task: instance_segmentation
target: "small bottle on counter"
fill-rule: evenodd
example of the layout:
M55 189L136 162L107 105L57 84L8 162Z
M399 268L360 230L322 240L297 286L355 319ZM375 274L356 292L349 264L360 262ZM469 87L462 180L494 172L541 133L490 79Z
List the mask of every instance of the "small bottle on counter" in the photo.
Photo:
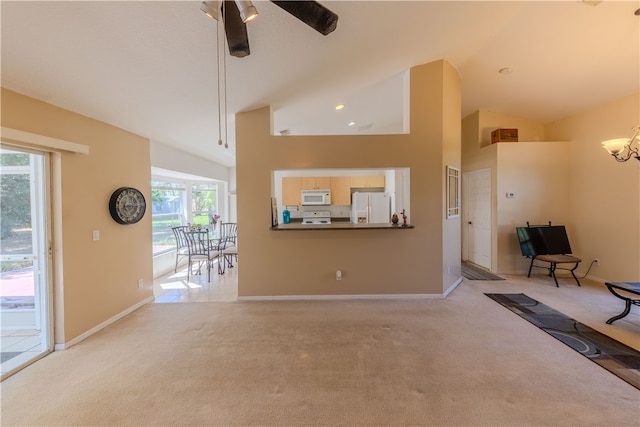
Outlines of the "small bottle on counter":
M283 224L289 224L290 222L290 212L289 210L285 208L282 213L283 217Z

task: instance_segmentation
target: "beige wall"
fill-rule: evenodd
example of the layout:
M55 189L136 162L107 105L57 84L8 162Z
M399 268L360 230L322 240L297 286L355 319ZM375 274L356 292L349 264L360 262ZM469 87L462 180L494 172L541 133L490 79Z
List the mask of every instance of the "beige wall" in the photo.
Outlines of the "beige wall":
M462 151L461 158L462 172L462 201L466 199L466 190L465 173L487 169L491 170L491 186L494 190L497 185L497 145L482 143L481 111L477 111L462 119L461 139ZM491 203L491 271L497 272L498 247L497 238L497 201L496 192L492 190ZM462 203L461 210L461 218L462 228L461 233L462 259L470 259L467 252L468 244L468 227L463 225L468 223L469 218L467 209ZM489 142L491 131L489 129Z
M484 110L480 110L465 117L462 121L462 161L463 173L486 169L491 170L491 228L491 271L501 274L526 273L528 269L528 262L521 256L514 227L524 225L529 221L533 224L546 223L550 220L554 223L567 225L568 220L569 168L569 147L567 142L540 142L544 135L543 125L531 120ZM498 128L515 128L519 130L519 142L490 144L491 131ZM468 240L467 228L463 226L462 235L462 243L465 248ZM512 199L506 199L506 192L514 192L516 196ZM463 225L467 222L466 213L463 206Z
M136 187L142 191L147 201L150 202L150 160L148 140L109 125L2 88L2 126L79 143L89 146L89 155L61 153L61 193L62 253L56 253L63 261L54 267L62 280L55 284L57 295L63 295L63 301L56 301L56 307L64 313L56 312L56 318L65 320L55 325L56 344L66 343L152 296L151 222L150 207L140 223L128 226L117 224L110 216L107 203L113 191L122 186ZM92 230L100 230L100 241L92 241ZM140 290L137 285L138 279L143 279L145 285Z
M447 165L461 169L461 94L458 74L452 67L444 69L443 82L443 87L447 90L443 91L442 148L443 152L442 157L444 167L441 170L441 175L445 177ZM443 262L442 268L444 277L445 291L447 291L446 284L452 285L461 275L461 217L459 216L447 219L446 211L447 203L447 197L446 188L447 184L446 179L442 183L441 191L442 197L442 205L441 212L443 224L442 242Z
M495 271L501 274L527 273L530 262L522 256L515 229L518 226L525 226L528 220L531 224L547 224L550 220L553 224L566 226L570 241L572 241L572 229L569 214L570 177L569 170L569 142L519 142L497 144L496 194L497 240L497 266ZM507 191L515 194L513 198L506 198Z
M631 136L631 127L640 122L640 95L635 94L559 121L545 125L542 132L538 123L492 112L478 111L462 119L463 172L489 168L492 172L492 271L502 274L513 273L526 273L528 262L521 257L512 229L521 222L544 223L548 221L566 224L573 252L584 261L578 271L584 275L592 259L600 258L600 266L593 266L589 274L590 278L600 281L640 281L640 165L633 159L625 163L617 163L602 147L600 142L610 138ZM549 142L486 144L491 130L499 127L519 128L520 142L525 134L535 139L539 134L549 141L567 141L563 143ZM515 192L515 199L506 199L506 191ZM463 226L463 246L466 241L466 234Z
M640 94L635 94L576 115L547 125L546 130L547 137L571 140L570 183L570 205L572 232L571 241L573 251L586 262L599 257L601 266L594 266L589 275L596 280L607 281L640 281L640 162L632 159L624 163L617 162L601 147L601 141L613 138L631 137L631 127L640 124ZM589 265L585 262L580 269L583 273Z
M479 136L480 146L484 147L491 144L491 132L496 129L503 128L513 128L518 129L518 141L525 142L545 141L545 136L543 124L524 118L486 110L480 110L479 115Z
M426 294L442 294L460 278L443 274L443 265L450 264L459 270L459 253L452 259L444 256L442 243L451 231L443 226L444 161L455 164L459 154L460 110L460 86L458 74L446 61L438 61L411 69L411 133L407 135L313 136L272 136L272 111L267 107L238 114L236 118L239 245L242 249L243 268L239 273L239 297L311 295ZM370 168L410 168L411 181L409 221L415 229L383 230L279 231L270 231L270 198L273 193L271 178L273 170L299 169ZM335 272L338 268L343 271L343 281L335 281Z
M232 168L228 167L193 154L184 152L158 142L152 141L150 145L150 154L151 162L154 167L210 179L223 182L228 183L232 177ZM216 144L215 148L219 148Z

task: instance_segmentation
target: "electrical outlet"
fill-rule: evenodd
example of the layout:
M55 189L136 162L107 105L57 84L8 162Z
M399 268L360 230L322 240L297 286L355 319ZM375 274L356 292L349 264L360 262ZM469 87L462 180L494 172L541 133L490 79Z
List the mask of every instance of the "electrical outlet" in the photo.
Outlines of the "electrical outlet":
M138 282L138 288L143 288L144 283L143 279L139 279Z
M600 263L599 259L594 259L593 263L595 264L593 265L599 266L600 264Z
M342 274L341 270L337 270L336 273L336 280L338 281L342 280Z

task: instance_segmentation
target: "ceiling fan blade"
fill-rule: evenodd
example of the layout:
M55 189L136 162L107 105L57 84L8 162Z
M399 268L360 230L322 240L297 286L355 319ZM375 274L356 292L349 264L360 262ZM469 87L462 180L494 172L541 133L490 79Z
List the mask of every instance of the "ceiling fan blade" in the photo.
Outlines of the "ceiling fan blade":
M327 35L335 30L337 26L338 15L328 9L315 1L278 1L272 0L273 3L324 35Z
M246 24L242 22L239 10L235 2L236 1L223 1L222 12L225 31L229 48L230 54L235 57L241 58L250 55L248 36Z

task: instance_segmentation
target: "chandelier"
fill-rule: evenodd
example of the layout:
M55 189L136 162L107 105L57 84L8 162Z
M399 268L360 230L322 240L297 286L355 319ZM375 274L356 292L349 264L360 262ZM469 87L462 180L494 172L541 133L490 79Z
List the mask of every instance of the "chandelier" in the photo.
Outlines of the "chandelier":
M639 141L640 139L640 125L632 128L633 133L630 139L620 138L607 140L602 142L603 147L619 162L625 162L633 157L640 161L640 153L639 149L640 145Z

